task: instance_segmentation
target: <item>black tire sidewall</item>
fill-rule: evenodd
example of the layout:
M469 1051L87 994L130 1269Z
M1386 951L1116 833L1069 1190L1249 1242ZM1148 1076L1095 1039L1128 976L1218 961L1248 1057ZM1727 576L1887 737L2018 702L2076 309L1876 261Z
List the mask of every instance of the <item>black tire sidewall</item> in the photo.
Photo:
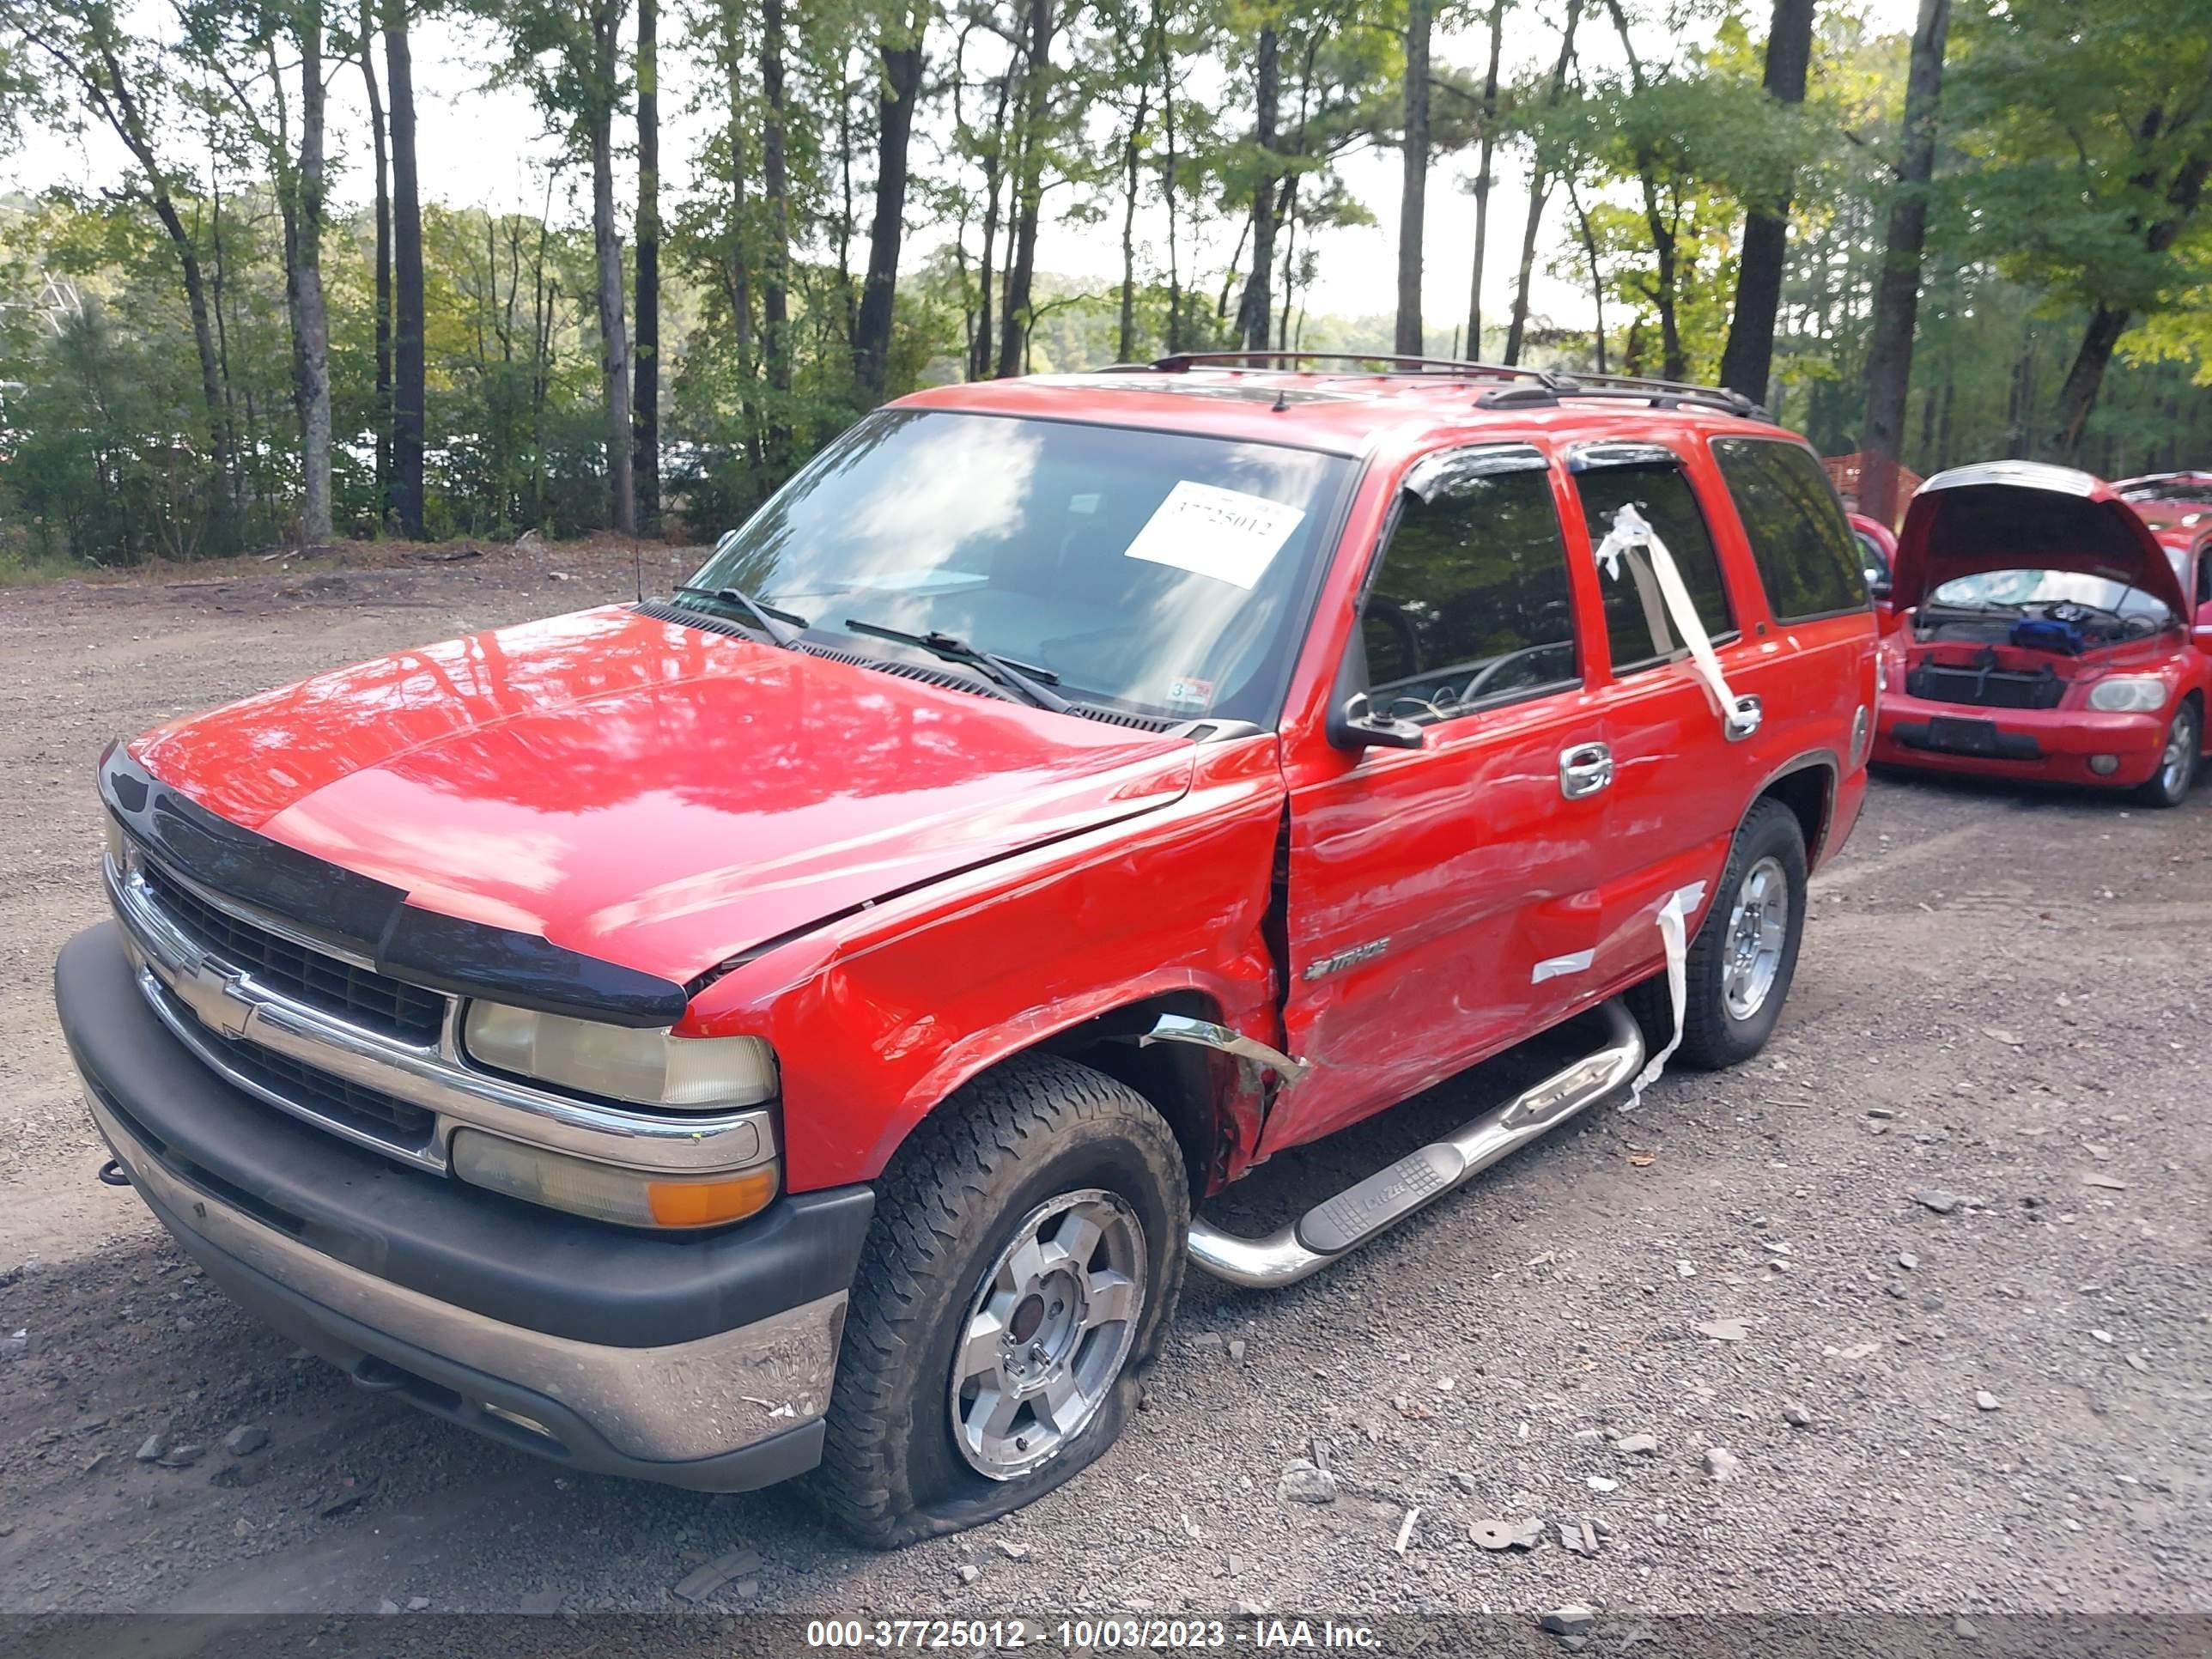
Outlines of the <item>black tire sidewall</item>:
M900 1512L866 1541L891 1546L972 1527L1016 1510L1073 1478L1113 1446L1136 1400L1139 1375L1154 1357L1179 1295L1186 1261L1188 1201L1182 1157L1165 1122L1144 1107L1137 1111L1079 1117L1065 1127L1042 1156L968 1173L960 1194L961 1220L942 1254L912 1283L925 1294L915 1310L928 1338L908 1351L890 1382L898 1399L884 1413ZM1110 1190L1127 1204L1144 1235L1146 1273L1134 1341L1108 1397L1073 1441L1048 1462L1010 1480L995 1480L974 1470L955 1445L949 1407L955 1356L982 1277L1033 1211L1055 1196L1087 1188Z
M1747 817L1735 838L1716 901L1701 928L1686 976L1684 1044L1692 1062L1711 1069L1734 1065L1757 1054L1771 1036L1792 984L1808 911L1808 873L1803 835L1793 813L1778 803L1765 800ZM1783 868L1790 901L1782 958L1763 1003L1748 1018L1739 1019L1728 1010L1724 992L1728 927L1742 885L1753 866L1767 857L1774 857Z

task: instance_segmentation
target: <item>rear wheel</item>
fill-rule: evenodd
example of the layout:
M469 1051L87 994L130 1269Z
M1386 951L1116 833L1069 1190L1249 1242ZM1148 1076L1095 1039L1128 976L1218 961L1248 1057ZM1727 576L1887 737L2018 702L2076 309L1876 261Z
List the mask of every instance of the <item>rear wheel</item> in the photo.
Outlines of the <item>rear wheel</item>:
M1113 1444L1181 1289L1190 1212L1185 1161L1168 1125L1142 1097L1110 1077L1070 1060L1038 1056L1017 1060L966 1086L916 1128L886 1173L853 1294L829 1413L823 1463L808 1480L819 1507L860 1542L884 1548L975 1525L1017 1509L1069 1480Z
M1802 830L1794 812L1781 802L1768 798L1757 802L1740 826L1714 902L1686 954L1684 1028L1675 1056L1689 1066L1712 1071L1737 1064L1758 1054L1771 1036L1794 976L1807 908L1807 856ZM1671 1033L1673 1023L1668 982L1663 975L1636 988L1631 1004L1655 1048Z
M2185 700L2176 710L2156 771L2138 793L2147 803L2161 807L2179 807L2186 798L2197 776L2202 743L2202 717L2195 703Z

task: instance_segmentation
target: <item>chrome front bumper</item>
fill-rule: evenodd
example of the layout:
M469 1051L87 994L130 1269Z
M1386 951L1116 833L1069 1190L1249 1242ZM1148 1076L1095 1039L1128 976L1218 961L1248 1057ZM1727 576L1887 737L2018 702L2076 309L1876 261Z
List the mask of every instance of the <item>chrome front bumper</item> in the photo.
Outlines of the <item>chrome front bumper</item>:
M660 1347L624 1348L586 1343L500 1322L344 1264L276 1230L170 1170L131 1133L88 1078L90 1114L131 1182L187 1252L237 1300L372 1387L388 1389L514 1443L589 1468L716 1490L744 1489L799 1472L818 1458L821 1419L834 1373L847 1298L842 1291L724 1333ZM747 1468L740 1455L767 1446L776 1451Z

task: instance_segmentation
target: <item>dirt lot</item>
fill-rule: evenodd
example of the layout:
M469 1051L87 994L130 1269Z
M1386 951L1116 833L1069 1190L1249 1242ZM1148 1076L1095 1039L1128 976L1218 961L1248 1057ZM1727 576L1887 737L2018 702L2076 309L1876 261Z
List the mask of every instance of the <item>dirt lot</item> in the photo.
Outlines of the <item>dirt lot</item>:
M1267 1296L1193 1279L1169 1353L1123 1445L1074 1487L984 1531L880 1558L848 1548L787 1494L712 1498L569 1475L362 1393L234 1311L189 1267L131 1194L95 1185L96 1150L48 1003L48 965L65 937L100 916L92 763L106 738L345 659L629 592L629 561L498 551L471 562L305 573L271 566L198 584L0 592L0 1610L672 1610L675 1582L709 1558L750 1545L761 1559L705 1605L809 1613L1421 1609L1521 1613L1578 1599L1606 1609L1990 1613L2212 1608L2212 1188L2204 1063L2212 1016L2212 787L2180 811L1884 780L1845 856L1815 882L1814 919L1784 1024L1766 1057L1732 1075L1669 1075L1633 1113L1605 1107L1306 1285ZM1497 1066L1455 1080L1386 1124L1269 1168L1238 1208L1310 1201L1424 1128L1472 1115L1506 1086ZM1328 1505L1285 1501L1278 1480L1319 1441L1341 1492ZM1530 1516L1547 1523L1539 1548L1492 1553L1470 1541L1475 1522ZM210 1449L181 1469L135 1461L156 1431ZM223 1437L248 1424L267 1429L266 1449L235 1456ZM1595 1553L1563 1549L1559 1525L1587 1520Z

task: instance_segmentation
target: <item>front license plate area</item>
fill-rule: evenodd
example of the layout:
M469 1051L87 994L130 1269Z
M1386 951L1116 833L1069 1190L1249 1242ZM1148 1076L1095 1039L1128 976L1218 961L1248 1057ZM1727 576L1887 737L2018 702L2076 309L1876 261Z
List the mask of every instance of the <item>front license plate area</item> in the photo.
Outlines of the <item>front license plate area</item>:
M1997 728L1994 721L1938 715L1929 721L1928 739L1929 747L1959 754L1994 757L2000 753Z

